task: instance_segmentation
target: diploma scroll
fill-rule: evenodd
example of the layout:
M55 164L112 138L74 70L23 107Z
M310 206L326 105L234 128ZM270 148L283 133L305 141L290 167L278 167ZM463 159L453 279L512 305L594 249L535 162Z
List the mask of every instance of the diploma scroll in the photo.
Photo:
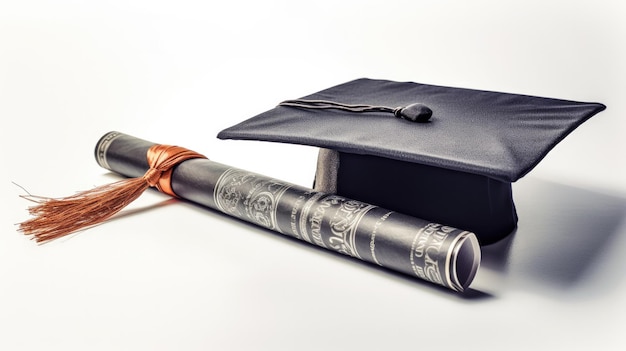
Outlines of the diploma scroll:
M410 275L461 292L469 286L477 271L480 261L480 247L473 233L394 212L366 203L331 194L324 193L205 159L196 158L185 161L174 168L171 178L171 188L177 196L285 235L294 237L312 244ZM149 169L145 154L154 143L117 132L111 132L104 135L96 145L95 154L99 166L128 177L139 177Z

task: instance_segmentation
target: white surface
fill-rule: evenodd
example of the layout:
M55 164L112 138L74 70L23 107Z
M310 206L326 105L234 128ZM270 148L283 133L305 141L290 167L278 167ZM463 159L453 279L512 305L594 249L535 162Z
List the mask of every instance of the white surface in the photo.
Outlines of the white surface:
M1 163L2 231L0 237L0 350L331 350L456 349L473 350L586 349L623 350L626 303L626 161L625 8L622 1L473 1L320 1L301 3L290 1L193 2L135 1L80 2L82 1L0 1L0 69ZM514 185L520 223L515 236L484 249L484 261L469 295L458 295L296 242L150 191L129 208L132 213L75 236L39 247L16 232L15 224L28 218L18 183L37 195L60 196L118 179L98 167L91 155L97 139L112 129L150 140L189 147L223 163L304 185L311 183L316 151L311 148L248 142L218 141L215 136L219 130L268 109L283 99L298 97L358 77L366 77L475 88L605 103L609 108L586 123L556 147L534 171Z

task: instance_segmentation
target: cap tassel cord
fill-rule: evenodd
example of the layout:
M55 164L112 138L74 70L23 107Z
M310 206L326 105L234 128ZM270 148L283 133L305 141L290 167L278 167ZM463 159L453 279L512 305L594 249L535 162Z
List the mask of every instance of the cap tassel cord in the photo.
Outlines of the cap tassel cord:
M335 109L350 112L362 113L367 112L384 112L391 113L398 118L413 122L424 123L429 121L433 113L431 109L423 104L417 103L412 104L395 108L384 106L361 104L347 104L325 100L293 99L295 100L286 100L278 104L282 106L309 109Z
M149 149L147 155L149 170L141 177L125 179L109 184L104 185L63 198L52 198L30 195L22 195L21 197L38 204L29 208L29 213L35 217L19 224L18 230L29 236L38 243L44 243L102 223L110 218L136 199L149 187L155 187L162 192L174 196L170 183L173 167L186 160L194 158L207 158L202 155L182 147L156 144Z

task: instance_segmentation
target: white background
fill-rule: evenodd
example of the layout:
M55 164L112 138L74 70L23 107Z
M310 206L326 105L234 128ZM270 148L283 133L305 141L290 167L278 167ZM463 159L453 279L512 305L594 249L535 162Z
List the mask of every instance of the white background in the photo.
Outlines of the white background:
M0 105L1 127L0 350L333 350L452 349L477 350L582 349L623 350L626 303L626 165L624 154L626 150L626 9L622 1L225 1L0 1ZM96 142L105 132L116 130L159 143L177 144L203 153L217 161L307 186L312 182L316 152L313 148L240 141L219 141L215 137L220 130L270 108L283 99L299 97L359 77L375 78L500 91L604 103L608 109L587 122L562 142L530 174L513 185L520 220L517 232L503 242L484 248L482 266L469 294L459 295L299 243L184 202L168 201L168 197L150 190L118 220L40 247L17 232L15 224L28 218L22 187L37 195L61 196L120 179L97 166L92 154Z

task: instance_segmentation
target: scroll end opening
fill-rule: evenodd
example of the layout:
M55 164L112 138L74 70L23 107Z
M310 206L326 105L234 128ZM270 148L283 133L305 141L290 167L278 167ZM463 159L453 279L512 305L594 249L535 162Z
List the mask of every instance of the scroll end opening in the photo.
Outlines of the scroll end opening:
M467 232L457 243L453 252L453 256L451 261L452 267L452 280L456 291L463 292L471 284L477 272L480 265L481 257L480 245L477 238L474 233Z

